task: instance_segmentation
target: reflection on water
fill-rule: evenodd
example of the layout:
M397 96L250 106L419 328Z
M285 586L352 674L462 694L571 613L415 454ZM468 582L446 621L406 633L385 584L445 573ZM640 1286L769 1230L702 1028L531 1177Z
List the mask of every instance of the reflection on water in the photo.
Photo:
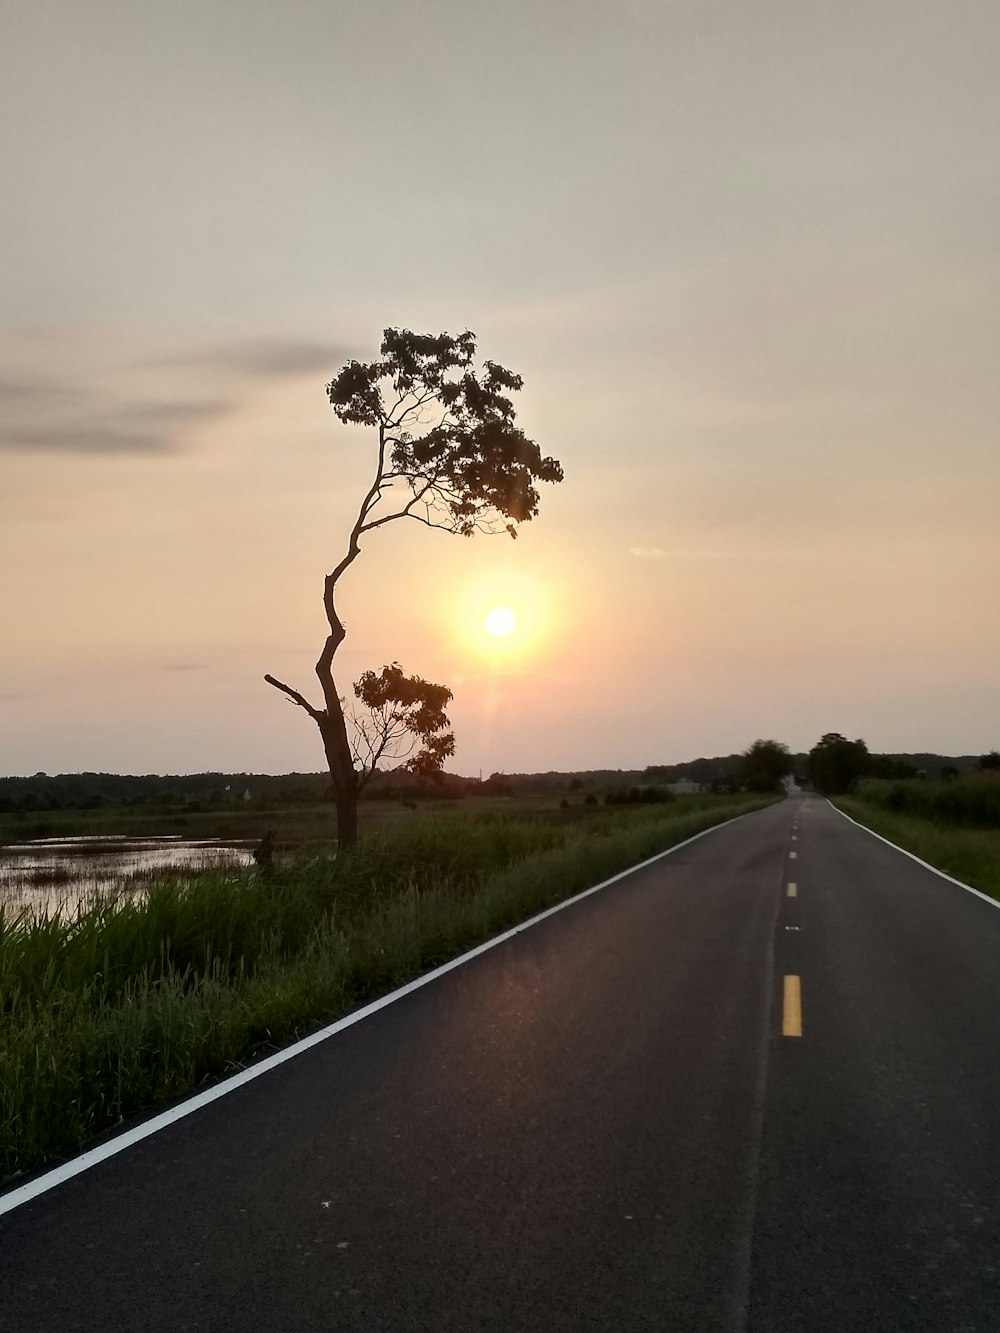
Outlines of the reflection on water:
M191 877L208 868L243 867L252 864L251 843L213 839L195 841L176 836L148 837L113 837L89 835L63 838L48 838L0 847L0 904L8 915L50 913L59 907L71 913L83 902L92 898L141 894L152 879L159 877Z

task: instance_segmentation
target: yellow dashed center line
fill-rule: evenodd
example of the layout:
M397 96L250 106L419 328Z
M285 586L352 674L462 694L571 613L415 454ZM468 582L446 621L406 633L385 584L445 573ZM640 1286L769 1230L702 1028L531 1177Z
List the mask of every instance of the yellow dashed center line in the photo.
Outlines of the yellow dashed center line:
M789 882L787 886L787 895L789 898L793 898L797 897L797 884L794 882Z
M801 995L800 978L796 975L785 975L784 980L782 1034L787 1037L802 1037Z

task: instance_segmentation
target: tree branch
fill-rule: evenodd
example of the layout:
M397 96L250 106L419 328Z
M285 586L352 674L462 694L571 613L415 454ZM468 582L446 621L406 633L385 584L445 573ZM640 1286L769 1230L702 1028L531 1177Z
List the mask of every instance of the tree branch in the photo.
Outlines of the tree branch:
M441 530L455 534L458 530L453 522L434 522L430 518L412 512L408 516L432 529Z
M265 674L264 678L266 682L285 694L297 705L303 708L315 721L319 722L322 716L322 710L317 709L309 703L302 694L269 674Z
M414 505L420 501L426 493L436 485L436 478L428 481L419 491L415 491L412 497L401 510L378 519L364 525L360 531L363 533L374 530L390 522L403 517L412 516L411 512Z
M386 705L381 708L371 710L370 718L364 718L353 708L349 714L351 725L351 749L358 776L358 790L362 789L378 773L391 773L404 766L417 745L418 736L407 737L408 728L406 715ZM395 761L391 767L379 767L385 757Z
M348 551L326 578L324 602L331 630L341 632L337 647L344 636L343 627L334 610L333 590L338 580L360 553L359 539L364 530L364 522L373 505L379 498L384 477L386 444L385 423L379 422L379 445L377 466L374 479L363 500L349 538Z
M437 389L429 388L421 395L414 394L412 390L398 400L385 420L385 425L395 430L399 428L409 415L420 410L424 404L437 396ZM408 396L414 400L396 419L395 413Z

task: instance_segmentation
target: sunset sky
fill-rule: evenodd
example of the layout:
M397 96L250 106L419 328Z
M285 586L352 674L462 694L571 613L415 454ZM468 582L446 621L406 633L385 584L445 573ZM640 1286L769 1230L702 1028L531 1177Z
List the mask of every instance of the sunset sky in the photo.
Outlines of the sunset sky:
M1000 745L1000 78L1000 9L994 0L748 0L555 0L485 4L475 0L8 0L0 49L0 130L5 168L0 367L0 773L319 770L323 761L313 723L262 681L268 671L316 697L312 666L323 640L322 575L339 557L374 459L371 438L333 418L324 386L346 359L375 356L383 327L477 332L481 353L524 375L519 421L567 473L519 536L464 540L403 523L370 537L339 598L349 636L338 659L341 686L391 660L454 689L455 772L632 767L736 751L765 736L808 750L825 730L865 737L871 750L978 753ZM499 603L522 617L511 640L489 640L481 617Z

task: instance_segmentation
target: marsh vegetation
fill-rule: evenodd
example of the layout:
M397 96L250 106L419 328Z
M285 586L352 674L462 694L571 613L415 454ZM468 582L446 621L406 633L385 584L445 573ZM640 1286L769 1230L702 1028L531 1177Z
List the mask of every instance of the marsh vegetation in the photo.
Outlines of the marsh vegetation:
M90 834L45 837L0 846L0 905L8 915L70 913L96 899L142 894L148 886L162 879L196 878L208 869L239 868L252 864L251 850L245 842L215 838L192 840L176 835L153 836Z

